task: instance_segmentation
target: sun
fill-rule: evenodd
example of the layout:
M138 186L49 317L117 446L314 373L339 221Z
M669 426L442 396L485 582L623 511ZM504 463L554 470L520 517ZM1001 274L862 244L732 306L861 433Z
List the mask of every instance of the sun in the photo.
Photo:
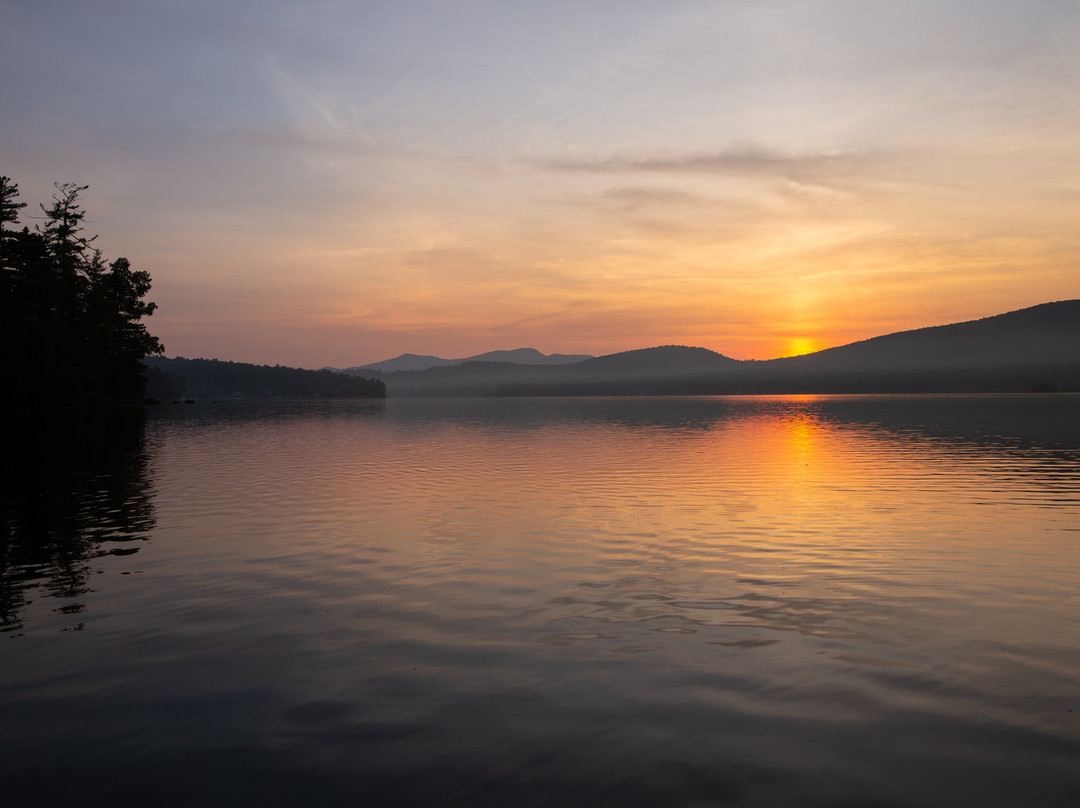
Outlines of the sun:
M788 357L811 353L819 350L818 342L812 338L804 337L794 337L787 340L785 351L783 355Z

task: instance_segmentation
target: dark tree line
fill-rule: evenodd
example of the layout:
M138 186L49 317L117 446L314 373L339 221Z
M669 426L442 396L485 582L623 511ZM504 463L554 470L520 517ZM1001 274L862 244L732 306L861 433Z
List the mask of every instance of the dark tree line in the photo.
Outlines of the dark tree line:
M161 344L140 321L154 312L156 304L142 300L152 287L149 273L132 269L126 257L107 263L99 250L91 246L96 236L85 236L84 213L78 195L87 188L73 183L56 183L51 206L40 205L43 216L35 228L18 228L20 212L27 204L18 200L18 186L5 176L0 176L0 386L8 400L90 401L110 399L142 399L145 384L143 358L164 352Z
M205 359L177 358L155 358L150 361L151 386L150 393L156 397L171 398L181 394L203 397L227 397L237 394L247 397L385 398L386 386L381 379L352 376L325 370L310 370L279 366L269 366ZM162 386L179 383L179 388Z

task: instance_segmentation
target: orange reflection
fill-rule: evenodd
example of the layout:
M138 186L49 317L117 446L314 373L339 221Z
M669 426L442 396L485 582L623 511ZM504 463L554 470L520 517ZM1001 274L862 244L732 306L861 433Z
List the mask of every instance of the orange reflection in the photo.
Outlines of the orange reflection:
M798 415L780 422L778 429L782 445L786 443L786 452L792 465L808 465L816 450L819 429L808 415Z

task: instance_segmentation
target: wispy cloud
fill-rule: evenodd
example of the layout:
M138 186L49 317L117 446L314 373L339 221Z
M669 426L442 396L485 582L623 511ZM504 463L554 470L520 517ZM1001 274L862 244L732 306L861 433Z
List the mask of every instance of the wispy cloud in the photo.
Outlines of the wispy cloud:
M855 175L885 164L891 156L888 152L858 151L839 151L791 153L752 144L738 144L712 152L654 156L619 155L590 158L543 158L530 161L533 165L550 171L601 174L630 174L639 173L771 175L797 179L823 175L846 176Z
M629 209L654 206L671 206L700 205L709 201L702 195L670 188L632 187L617 187L606 190L601 194L602 198L618 203Z

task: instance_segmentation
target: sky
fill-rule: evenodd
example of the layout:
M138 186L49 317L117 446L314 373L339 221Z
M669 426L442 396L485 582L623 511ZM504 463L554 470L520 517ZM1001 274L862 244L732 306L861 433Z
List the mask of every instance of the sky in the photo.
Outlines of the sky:
M702 346L742 360L803 353L895 331L966 320L1080 295L1080 8L1076 0L501 0L283 1L277 0L0 0L0 173L18 182L27 213L51 198L53 181L83 183L88 226L108 260L123 256L151 274L157 311L148 322L169 355L308 367L359 365L409 352L454 358L502 348L598 354L668 344Z

